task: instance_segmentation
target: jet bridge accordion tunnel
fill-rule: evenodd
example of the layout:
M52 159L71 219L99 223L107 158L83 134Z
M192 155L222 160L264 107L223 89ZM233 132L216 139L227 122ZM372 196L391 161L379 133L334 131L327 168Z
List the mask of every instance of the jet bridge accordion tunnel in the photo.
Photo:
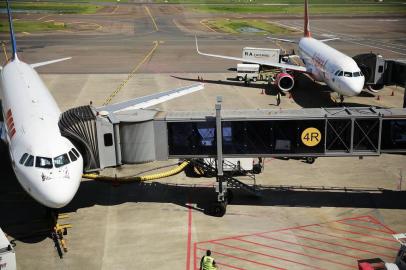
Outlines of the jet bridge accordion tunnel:
M372 107L364 108L334 108L283 110L251 110L221 111L222 141L222 157L286 157L375 156L384 153L393 153L402 154L406 153L406 109L379 109ZM112 113L100 112L88 106L68 110L62 115L59 124L62 134L75 143L85 159L85 171L92 171L127 164L143 163L157 160L217 157L216 119L215 112L164 112L153 110L131 110Z

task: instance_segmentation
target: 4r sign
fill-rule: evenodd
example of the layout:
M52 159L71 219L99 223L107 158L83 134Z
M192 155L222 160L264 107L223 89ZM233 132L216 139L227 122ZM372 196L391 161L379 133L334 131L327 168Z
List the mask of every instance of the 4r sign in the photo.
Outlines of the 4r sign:
M319 144L321 140L321 133L317 128L309 127L303 131L301 135L301 139L303 144L309 147L313 147Z

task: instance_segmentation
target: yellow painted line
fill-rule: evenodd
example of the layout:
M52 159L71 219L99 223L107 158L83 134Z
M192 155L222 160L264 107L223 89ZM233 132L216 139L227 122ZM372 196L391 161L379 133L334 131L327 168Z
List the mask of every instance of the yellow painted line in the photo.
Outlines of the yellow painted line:
M2 42L1 41L3 50L5 57L7 63L9 59L7 53L6 49L5 44L6 43Z
M115 14L115 13L119 7L118 4L111 13L111 14Z
M38 20L44 20L42 19L52 16L50 15L47 15L43 16L37 19Z
M103 106L104 106L108 105L117 94L125 87L132 77L134 77L135 74L142 65L146 62L148 58L150 58L159 45L160 44L158 41L154 41L154 45L153 47L138 65L132 70L128 76L111 94L105 101L103 104Z
M54 20L46 20L48 21L43 21L46 22L54 22Z
M214 32L218 32L212 28L205 23L206 20L204 19L200 21L200 24L212 31Z
M22 34L30 35L30 33L28 32L22 32Z
M159 29L156 23L154 18L149 9L146 5L145 8L145 9L147 13L149 16L150 17L155 29L155 31L159 31Z

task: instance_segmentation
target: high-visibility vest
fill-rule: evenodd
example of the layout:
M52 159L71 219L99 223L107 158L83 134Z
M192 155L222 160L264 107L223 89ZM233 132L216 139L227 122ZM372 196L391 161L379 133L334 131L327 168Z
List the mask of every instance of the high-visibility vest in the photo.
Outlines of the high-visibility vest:
M212 270L213 268L213 264L214 258L213 258L209 256L205 256L203 260L203 270Z

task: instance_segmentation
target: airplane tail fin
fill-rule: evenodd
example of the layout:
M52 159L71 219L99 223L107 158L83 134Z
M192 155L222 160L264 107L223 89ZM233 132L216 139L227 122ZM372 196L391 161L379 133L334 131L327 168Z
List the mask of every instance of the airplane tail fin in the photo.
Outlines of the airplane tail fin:
M309 23L309 19L308 4L308 0L305 0L304 13L304 37L311 37L311 35Z
M17 49L15 36L14 31L12 18L8 0L6 0L7 11L8 15L9 26L10 38L12 46L12 60L17 59Z

